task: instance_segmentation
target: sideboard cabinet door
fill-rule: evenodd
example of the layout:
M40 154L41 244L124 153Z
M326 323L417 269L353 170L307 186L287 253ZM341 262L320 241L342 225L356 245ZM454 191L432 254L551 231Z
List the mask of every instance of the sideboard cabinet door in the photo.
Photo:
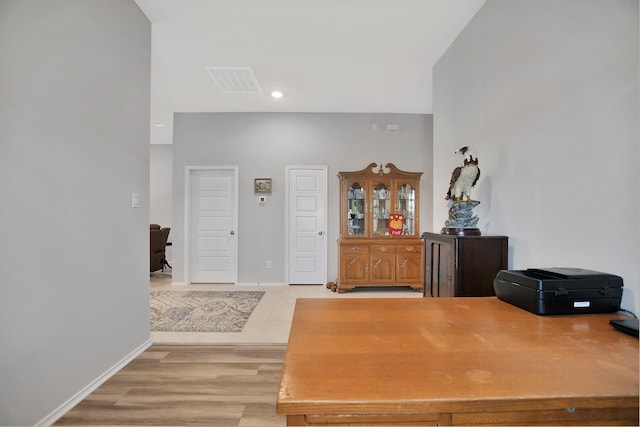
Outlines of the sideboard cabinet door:
M394 284L395 280L395 271L396 261L395 256L396 248L394 244L388 244L371 244L370 247L371 253L370 266L370 283L376 285L387 285Z
M422 252L422 245L418 245L406 243L404 244L401 243L397 245L396 264L396 277L398 282L403 283L414 283L419 282L423 279Z
M349 243L340 245L339 271L345 286L351 288L359 284L369 282L369 246L366 244L349 242Z

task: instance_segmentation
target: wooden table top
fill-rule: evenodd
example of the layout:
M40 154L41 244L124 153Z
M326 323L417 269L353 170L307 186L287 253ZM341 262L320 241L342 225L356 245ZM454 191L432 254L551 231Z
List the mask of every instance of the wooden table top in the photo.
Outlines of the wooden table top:
M403 413L483 410L487 408L507 410L518 408L519 401L536 402L546 407L565 408L588 403L595 397L638 407L638 340L613 329L608 323L610 319L625 317L615 314L552 316L538 316L494 298L361 299L299 299L296 306L277 401L278 412L290 415L310 414Z

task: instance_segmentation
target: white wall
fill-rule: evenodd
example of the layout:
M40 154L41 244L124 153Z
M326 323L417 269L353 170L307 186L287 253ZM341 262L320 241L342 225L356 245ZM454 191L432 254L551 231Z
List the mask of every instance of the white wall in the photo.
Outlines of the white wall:
M337 241L339 233L339 193L337 173L341 171L360 170L372 162L393 163L403 170L424 172L421 182L421 221L423 232L432 223L431 212L432 115L394 114L268 113L179 113L174 116L173 219L172 227L173 255L173 281L180 282L184 281L183 240L184 216L184 186L185 166L220 166L239 165L239 282L251 282L284 283L284 189L286 165L328 165L328 278L333 281L337 276ZM259 208L253 188L254 178L270 176L273 180L273 191L266 206ZM400 131L390 133L385 127L391 123L400 125ZM266 260L273 260L273 269L266 269ZM372 124L378 124L378 132L372 132Z
M172 174L173 145L169 144L150 144L150 185L149 222L159 224L163 227L172 227L172 200L173 172ZM170 265L172 265L172 246L167 246L165 254ZM172 241L173 236L170 230L169 241Z
M132 0L87 1L83 0L3 0L0 4L0 219L0 269L2 276L0 303L0 425L29 425L53 422L67 403L107 371L149 343L148 256L150 24ZM140 192L141 208L131 209L131 192Z
M488 0L438 63L434 72L434 158L439 159L434 165L434 228L442 227L448 211L443 199L452 169L460 162L453 154L454 148L469 144L478 148L482 176L474 196L482 203L475 211L481 218L479 226L484 234L504 234L510 237L510 266L515 269L534 267L569 266L587 268L621 275L626 283L622 307L637 312L640 283L639 256L639 217L638 36L638 0L535 0Z
M172 222L172 184L173 175L172 171L173 147L171 144L152 144L150 147L150 204L149 208L150 218L150 223L155 223L164 226L170 226Z

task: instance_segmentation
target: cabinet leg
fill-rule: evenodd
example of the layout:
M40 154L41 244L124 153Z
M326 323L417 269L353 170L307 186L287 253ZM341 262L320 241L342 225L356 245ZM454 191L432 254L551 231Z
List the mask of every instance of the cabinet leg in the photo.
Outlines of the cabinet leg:
M337 283L336 285L338 294L339 293L344 293L347 291L349 291L355 288L355 286L353 285L349 285L341 284Z
M326 288L331 290L334 292L343 293L347 291L352 290L355 286L356 285L345 286L344 284L340 285L337 280L335 281L331 281L327 282L326 287ZM418 289L421 290L422 288Z

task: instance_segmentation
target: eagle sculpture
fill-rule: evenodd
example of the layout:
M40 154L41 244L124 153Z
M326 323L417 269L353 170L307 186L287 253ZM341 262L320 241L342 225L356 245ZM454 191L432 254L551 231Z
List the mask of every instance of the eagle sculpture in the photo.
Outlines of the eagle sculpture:
M445 200L453 199L454 203L458 203L464 201L465 196L467 201L472 201L470 195L471 190L477 182L480 176L480 170L478 166L478 155L474 153L469 146L465 146L455 151L456 154L460 154L464 156L464 162L462 166L457 167L453 170L447 194Z

